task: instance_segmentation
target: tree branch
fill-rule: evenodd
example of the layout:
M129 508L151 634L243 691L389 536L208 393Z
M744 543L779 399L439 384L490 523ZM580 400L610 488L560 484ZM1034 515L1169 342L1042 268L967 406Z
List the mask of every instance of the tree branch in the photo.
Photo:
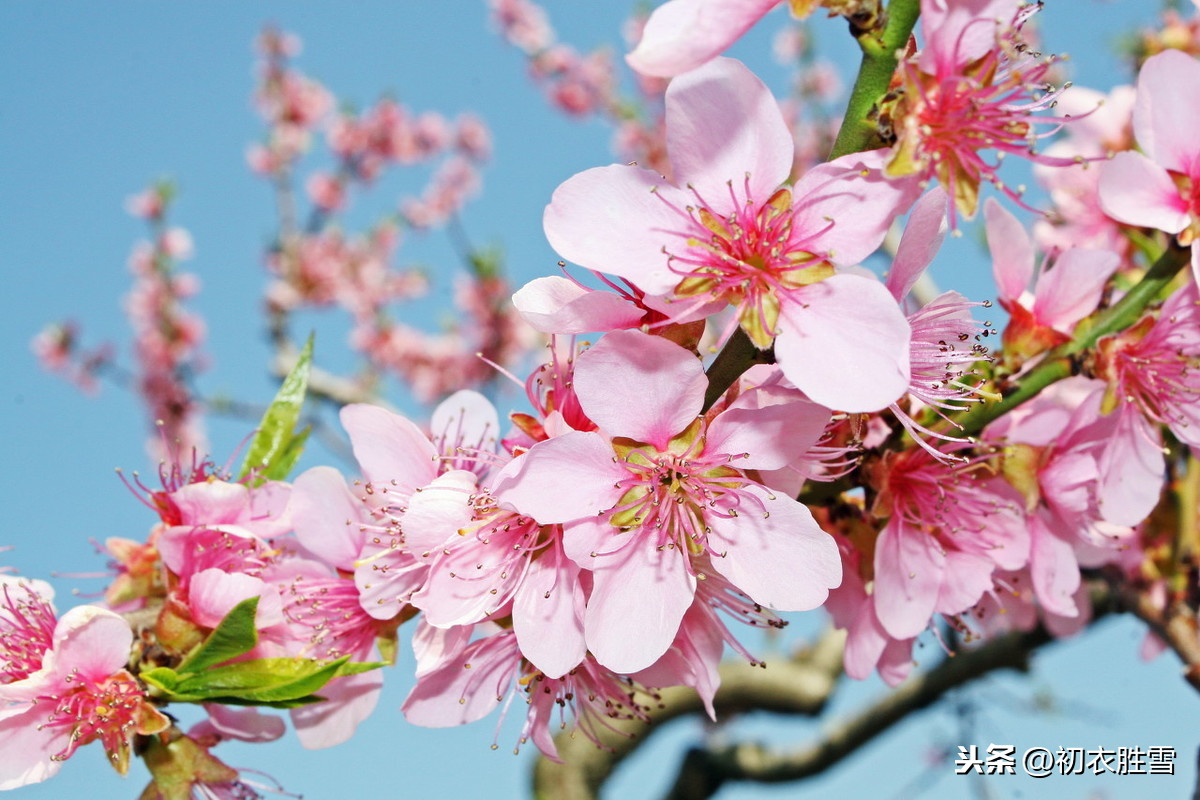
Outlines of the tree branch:
M1092 318L1081 322L1073 338L1048 352L1039 364L1027 373L1013 391L1008 393L998 402L978 405L959 419L961 427L957 435L976 436L989 423L1034 397L1049 385L1075 374L1074 360L1078 355L1093 347L1102 338L1125 329L1137 321L1149 303L1156 299L1188 262L1190 251L1172 242L1141 280L1116 304Z
M844 119L830 154L830 160L852 153L876 148L882 146L877 129L870 119L870 113L887 92L899 61L897 55L906 45L918 18L920 7L918 0L891 0L888 5L883 32L873 31L856 32L856 38L862 52L862 61L848 103Z
M714 749L694 749L687 754L675 785L667 800L698 800L711 797L725 782L748 781L775 783L805 779L828 769L911 714L928 707L939 700L948 692L997 670L1010 669L1027 672L1031 653L1054 639L1041 626L1029 632L1012 632L943 660L937 667L909 679L902 685L833 728L821 740L795 751L778 752L756 743L742 743Z
M726 662L720 668L721 684L713 704L721 717L750 710L762 710L809 716L818 715L833 692L842 669L843 633L831 629L810 648L788 661L773 662L765 669L742 662ZM694 690L686 687L672 687L661 691L661 707L655 710L648 725L637 721L611 720L613 730L601 728L601 748L584 736L576 736L573 731L558 735L555 742L563 763L555 763L542 756L535 764L533 775L534 797L546 800L596 800L601 786L619 763L641 745L666 722L687 715L704 713L703 703Z

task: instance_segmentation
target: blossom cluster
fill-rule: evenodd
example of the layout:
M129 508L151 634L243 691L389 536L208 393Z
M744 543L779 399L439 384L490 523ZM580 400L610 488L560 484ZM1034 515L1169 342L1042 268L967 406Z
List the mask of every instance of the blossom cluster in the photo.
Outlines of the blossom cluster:
M553 730L568 723L595 743L652 717L666 687L690 686L714 718L724 648L759 665L745 629L783 627L786 613L824 609L845 635L844 672L898 684L913 670L913 645L927 630L965 643L1039 625L1061 637L1083 629L1091 614L1088 576L1119 584L1165 611L1194 603L1197 566L1175 541L1198 527L1181 495L1196 479L1200 425L1200 143L1192 133L1200 61L1171 47L1144 60L1136 87L1075 95L1045 86L1054 60L1034 54L1022 29L1035 9L1011 0L922 0L918 33L868 118L866 143L819 164L799 155L792 124L767 86L742 63L718 54L776 4L671 0L652 13L628 62L642 73L671 79L663 94L661 151L653 163L599 166L569 177L551 195L542 222L564 274L537 278L511 296L523 324L547 337L546 359L520 380L528 406L503 415L435 352L377 326L383 302L419 290L384 266L399 234L391 227L354 241L325 225L353 181L370 181L385 163L412 163L451 146L444 119L411 116L392 101L330 126L339 172L310 181L315 224L285 230L274 256L273 312L337 302L356 316L355 340L376 361L410 376L422 396L446 395L426 424L368 402L339 409L356 463L350 475L319 465L286 482L307 434L295 431L309 364L306 350L264 419L239 475L187 454L198 449L182 433L155 486L129 482L155 517L147 540L108 540L116 574L104 602L56 617L46 586L5 577L0 634L0 789L48 778L77 745L100 740L120 769L137 741L159 786L182 769L196 783L242 787L237 774L207 752L221 738L263 741L283 735L279 718L222 704L285 708L304 747L341 744L374 709L403 625L411 623L417 679L401 710L410 723L435 727L464 724L523 701L519 739L558 759ZM273 128L255 163L272 176L289 170L330 103L320 87L285 67L295 42L271 33L261 107ZM982 215L999 302L1009 319L1001 332L975 315L991 301L919 288L946 232ZM524 0L491 3L504 35L531 56L568 112L587 110L607 84L559 53L544 13ZM483 351L489 364L520 338L499 276L480 268L462 298L498 349ZM1004 204L1027 204L996 172L1005 153L1033 161L1052 208L1031 231ZM204 702L210 718L185 734L158 709L167 702ZM486 129L460 119L456 146L467 159L487 155ZM861 26L887 25L854 3L821 2ZM890 262L884 280L866 266L883 248ZM459 198L471 175L441 177Z

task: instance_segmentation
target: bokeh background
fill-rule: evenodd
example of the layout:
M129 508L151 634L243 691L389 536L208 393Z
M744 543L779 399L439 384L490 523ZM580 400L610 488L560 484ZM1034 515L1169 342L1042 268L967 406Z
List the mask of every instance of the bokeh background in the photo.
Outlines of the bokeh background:
M115 467L152 472L142 410L132 393L109 384L89 397L39 367L28 342L48 322L70 318L81 323L85 344L129 341L121 302L131 283L125 260L144 227L123 210L124 199L158 177L173 177L181 191L171 221L192 231L197 256L183 268L200 276L203 290L189 305L207 319L210 368L198 381L205 394L264 404L275 391L261 314L262 252L276 224L270 189L247 169L244 152L263 132L252 107L256 35L268 21L301 37L305 46L296 64L339 96L363 108L387 91L414 110L474 111L491 127L495 146L481 196L466 208L462 223L475 244L502 244L514 284L555 271L556 257L541 235L541 212L555 186L576 171L613 161L609 127L598 121L576 121L555 112L527 78L524 57L494 34L483 2L358 2L0 4L0 365L0 543L14 546L0 560L27 576L53 579L62 609L103 588L103 580L78 576L105 568L89 540L144 537L154 519L112 474ZM1188 798L1195 779L1197 699L1181 680L1172 654L1144 664L1137 653L1144 632L1134 620L1116 619L1039 654L1029 675L992 677L911 718L822 777L798 787L729 786L721 798L817 797ZM351 743L326 751L304 752L291 737L268 745L222 745L216 754L234 766L257 769L304 797L527 797L533 746L513 757L518 709L498 733L494 717L461 730L425 730L408 725L397 710L411 684L411 658L389 672L381 706ZM1178 750L1177 777L1111 776L969 779L952 774L956 744L1058 747L1172 746ZM1067 67L1076 83L1103 89L1129 80L1128 66L1116 56L1124 32L1152 22L1159 4L1148 1L1049 0L1040 20L1047 50L1072 55ZM818 735L820 722L751 715L717 732L694 720L672 724L624 766L609 784L608 797L657 797L669 786L685 747L705 736L750 737L786 746ZM49 783L17 790L20 799L134 798L147 780L139 766L124 783L108 769L98 746L83 749ZM583 51L608 42L619 56L627 3L552 0L546 4L560 39ZM408 321L434 328L446 311L453 274L462 269L444 233L407 237L399 258L429 266L439 290L406 311ZM982 301L993 294L977 227L968 224L935 261L934 279ZM772 36L790 20L777 9L732 50L782 95L788 70L771 60ZM418 190L424 175L391 178L354 201L349 221L361 226L392 209L399 192ZM853 75L854 47L841 21L816 19L811 27L818 51ZM318 364L335 371L353 365L336 319L315 319ZM208 418L214 460L227 459L254 425L244 419ZM874 680L842 687L826 718L833 719L886 690ZM819 616L797 615L786 639L758 647L766 655L818 629ZM300 463L344 466L316 447ZM931 662L942 656L931 639L917 655ZM500 396L502 410L521 407L520 397ZM421 414L399 394L393 401Z

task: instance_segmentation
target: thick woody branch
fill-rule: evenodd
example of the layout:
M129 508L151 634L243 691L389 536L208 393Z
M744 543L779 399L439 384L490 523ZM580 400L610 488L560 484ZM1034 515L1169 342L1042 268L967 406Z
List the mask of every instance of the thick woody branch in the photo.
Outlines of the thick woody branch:
M1053 638L1041 627L1029 632L1013 632L994 639L974 649L961 651L927 672L912 677L898 688L836 726L817 742L795 751L776 751L756 743L741 743L722 748L694 749L687 754L675 786L668 796L669 800L697 800L710 797L725 783L735 781L775 783L799 780L825 771L910 715L935 703L951 690L1001 669L1028 671L1030 655Z
M771 662L767 668L752 666L744 662L727 662L721 666L721 685L713 701L719 718L749 710L763 710L809 716L818 715L833 692L842 667L843 633L830 630L810 649L800 653L790 661ZM613 730L601 730L601 748L586 737L569 733L558 735L556 745L563 763L557 764L543 757L535 764L533 779L534 796L543 800L595 800L601 786L618 764L644 742L666 722L687 715L704 713L704 705L695 691L685 687L672 687L661 692L661 707L654 711L649 724L635 721L611 720Z

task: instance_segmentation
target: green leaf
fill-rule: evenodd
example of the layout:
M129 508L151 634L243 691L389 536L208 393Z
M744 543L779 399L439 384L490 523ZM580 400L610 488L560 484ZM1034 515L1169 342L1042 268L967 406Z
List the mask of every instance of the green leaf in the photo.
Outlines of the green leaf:
M167 667L159 667L144 671L139 674L140 679L151 686L159 690L159 692L169 698L174 700L174 691L179 681L179 675L173 670Z
M226 705L259 707L285 710L323 702L327 699L322 696L310 694L302 697L284 701L262 701L248 700L236 697L220 696L208 698L203 702Z
M256 613L259 597L251 597L237 604L221 621L207 639L203 642L179 665L177 670L180 674L201 672L215 665L248 652L257 644Z
M352 662L348 661L337 671L337 677L341 677L365 673L382 667L387 666L387 662Z
M219 697L229 697L257 703L269 703L295 700L313 694L331 680L349 660L349 655L331 662L323 662L300 658L272 658L252 660L210 669L202 673L187 676L180 680L173 693L177 699L191 701L207 701Z
M311 334L299 357L261 420L258 431L250 445L239 476L244 478L253 471L262 479L283 480L299 456L307 436L307 430L299 433L295 431L305 396L312 357L313 339Z
M286 479L291 472L302 453L312 429L312 425L308 425L295 433L284 448L274 460L269 471L263 474L269 479L282 480Z

